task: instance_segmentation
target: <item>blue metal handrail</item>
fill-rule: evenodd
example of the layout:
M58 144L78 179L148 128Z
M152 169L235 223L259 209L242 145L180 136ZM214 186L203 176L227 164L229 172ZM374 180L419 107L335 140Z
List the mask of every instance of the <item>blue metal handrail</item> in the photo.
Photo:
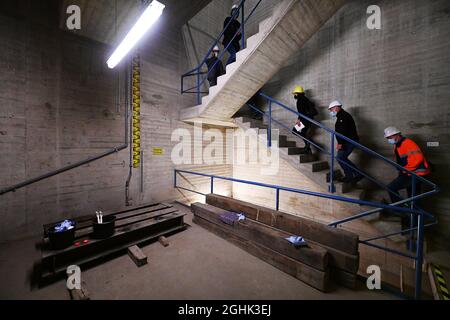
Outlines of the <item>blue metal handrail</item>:
M425 228L435 225L438 221L431 215L426 213L421 210L415 210L414 207L409 208L397 207L396 204L387 205L387 204L358 200L341 196L298 189L263 183L208 174L185 170L180 170L174 169L174 188L184 190L205 196L207 195L196 190L192 190L177 185L177 175L182 173L210 178L210 193L214 194L214 184L215 180L221 180L251 185L276 190L276 210L279 211L280 191L283 191L311 196L333 200L349 203L365 205L383 209L387 208L395 211L414 214L418 217L418 226L405 230L399 232L364 240L359 240L360 243L369 246L395 254L412 259L416 262L416 283L415 298L420 300L421 292L422 273L421 266L423 262L423 233ZM417 230L417 243L416 252L414 255L397 250L370 243L373 241L388 238L398 234ZM424 226L424 215L426 214L435 220L431 223Z
M410 171L393 161L357 142L343 135L338 133L322 124L306 116L276 100L268 96L263 93L259 93L260 96L266 99L270 102L269 107L274 103L278 105L284 109L310 122L316 126L326 131L331 134L333 138L338 137L341 139L346 141L356 147L393 166L401 171L405 172L425 183L432 187L434 189L438 189L437 185L413 172ZM334 148L330 151L334 154Z
M415 186L418 179L432 187L433 191L423 194L426 196L439 192L439 188L435 184L428 180L415 174L389 159L355 141L332 130L320 123L306 116L276 100L262 93L258 94L269 101L269 111L268 115L264 112L249 104L249 106L258 112L269 118L268 142L269 148L271 145L271 134L272 122L274 122L289 130L291 130L280 122L273 118L272 105L276 104L280 106L284 109L304 119L325 130L331 134L331 153L319 147L319 150L323 151L331 157L330 174L330 192L334 193L335 189L333 180L334 164L334 160L339 160L335 154L334 145L334 141L335 137L339 137L355 146L356 147L384 161L398 169L410 174L414 183L412 197L400 202L399 204L409 203L417 209L422 211L426 214L421 208L417 206L415 202L419 199L425 196L415 195ZM388 187L354 166L348 165L352 169L353 169L392 194L399 196L401 198L399 194L388 188ZM360 214L347 219L333 223L332 225L336 227L340 224L361 218ZM381 210L371 210L366 213L375 214ZM318 146L308 139L304 139L316 146Z
M334 194L335 190L333 175L334 173L334 161L339 160L335 154L335 138L338 137L370 155L385 162L400 171L410 175L412 180L412 190L411 197L392 204L390 209L396 211L401 211L399 205L410 203L410 207L414 212L410 214L410 228L399 233L388 235L387 237L406 232L409 232L409 250L413 251L414 230L417 230L417 241L416 254L414 257L410 255L396 252L394 250L370 243L370 241L386 238L386 236L361 241L361 243L369 246L415 259L417 266L421 266L423 262L423 246L424 228L436 224L437 220L433 216L422 209L416 204L417 200L427 197L439 192L437 185L413 172L406 169L395 162L389 159L353 140L336 132L320 123L306 116L263 93L258 94L267 100L269 105L269 109L268 114L258 109L254 106L248 103L249 107L269 118L268 135L268 146L271 147L271 139L272 123L274 122L287 129L293 134L288 127L273 118L273 105L275 104L326 131L330 134L331 140L331 153L320 147L318 149L331 157L330 170L330 182L329 191ZM381 204L375 209L371 210L331 223L330 226L337 227L342 224L372 215L385 209ZM400 195L364 172L353 166L346 164L349 167L364 176L392 194L399 196ZM415 296L420 298L421 288L421 268L416 267L416 281ZM431 187L432 191L420 194L416 194L416 190L417 180ZM424 221L425 216L433 219L434 222L425 226ZM300 137L317 147L315 143L306 138ZM418 220L417 227L413 228L416 217Z
M242 50L246 48L245 27L248 21L252 16L263 0L259 0L253 8L247 18L245 18L245 4L247 0L242 0L239 5L237 11L233 14L232 18L228 23L220 34L216 39L199 65L195 68L187 72L181 76L181 94L188 93L193 93L197 95L197 102L200 106L201 102L201 94L207 94L208 92L201 91L201 88L206 81L210 72L215 69L216 65L221 61L227 50L239 34L243 35L241 39L242 43ZM240 29L236 33L218 57L218 59L210 69L206 72L202 72L203 67L210 56L215 46L219 44L225 32L228 28L233 20L237 18L241 11L242 12L241 25ZM184 89L184 78L193 76L197 77L196 85L188 89ZM201 75L205 74L207 75L201 80ZM197 91L191 91L195 89Z
M400 194L390 189L384 184L380 182L365 172L351 165L347 164L351 169L362 175L369 180L388 192L400 198L403 198ZM269 123L274 122L280 126L290 131L292 129L272 117L272 119L270 122L270 112L269 115L259 109L250 103L247 103L247 105L256 112L260 114L265 117L269 117ZM292 132L290 133L300 139L305 140L314 146L324 154L332 157L333 155L332 153L326 150L311 140L305 137L302 137L298 134ZM271 147L271 136L271 132L267 132L270 136L268 136L268 146ZM334 160L340 162L340 160L335 155ZM293 110L291 110L298 115L301 114ZM401 204L410 202L411 201L406 201L401 203ZM270 123L270 130L272 126ZM374 214L379 211L375 211ZM331 185L330 188L331 191Z

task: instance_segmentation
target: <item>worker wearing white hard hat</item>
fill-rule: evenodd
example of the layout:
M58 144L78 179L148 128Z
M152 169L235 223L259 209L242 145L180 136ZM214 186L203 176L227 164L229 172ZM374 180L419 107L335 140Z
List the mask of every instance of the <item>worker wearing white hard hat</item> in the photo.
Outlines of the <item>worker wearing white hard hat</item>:
M240 41L242 39L241 28L241 24L238 20L239 16L239 5L233 5L230 16L225 19L223 27L224 31L223 41L222 43L225 48L229 53L229 58L226 65L236 62L236 54L241 50Z
M401 130L393 126L390 126L384 130L384 137L387 139L388 143L394 146L394 153L396 158L396 162L407 170L414 173L419 176L428 176L431 172L431 168L419 146L412 140L403 136ZM399 176L395 179L387 186L392 203L399 202L401 199L398 194L399 190L406 189L409 197L412 197L412 175L406 171L399 170ZM421 183L419 179L416 179L416 194L420 193Z
M338 180L341 182L355 184L364 178L360 170L349 158L355 148L355 144L352 142L359 142L359 137L354 119L350 114L343 109L343 103L338 100L335 100L329 104L328 110L329 110L331 117L336 118L335 131L341 135L349 139L349 140L343 138L339 136L336 136L337 142L337 151L338 149L337 159L346 176Z
M222 61L217 57L219 57L220 49L217 45L212 49L212 53L211 57L206 60L206 64L208 68L208 73L207 77L210 84L210 87L217 85L217 78L225 74L225 70L223 66Z

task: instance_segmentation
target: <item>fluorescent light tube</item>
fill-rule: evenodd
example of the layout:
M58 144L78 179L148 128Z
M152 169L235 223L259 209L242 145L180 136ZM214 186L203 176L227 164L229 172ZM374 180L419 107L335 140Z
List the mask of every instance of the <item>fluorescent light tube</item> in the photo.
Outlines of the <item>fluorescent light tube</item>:
M154 0L147 8L133 27L129 32L121 43L116 49L107 62L108 67L112 69L116 67L120 62L133 48L151 27L161 16L165 7L165 5L155 0Z

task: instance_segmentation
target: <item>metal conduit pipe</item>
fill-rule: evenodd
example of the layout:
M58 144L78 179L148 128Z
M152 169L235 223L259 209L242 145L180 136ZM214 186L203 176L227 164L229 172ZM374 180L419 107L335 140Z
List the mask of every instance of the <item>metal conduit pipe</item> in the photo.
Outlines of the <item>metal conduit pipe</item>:
M125 131L125 139L124 144L113 148L98 155L90 157L84 160L68 165L56 170L50 172L22 182L6 188L0 190L0 196L4 195L11 192L15 192L20 189L36 183L41 181L58 175L85 165L96 161L126 149L129 147L129 125L128 127L129 118L128 108L125 113L125 119L124 123ZM119 90L119 88L116 89Z

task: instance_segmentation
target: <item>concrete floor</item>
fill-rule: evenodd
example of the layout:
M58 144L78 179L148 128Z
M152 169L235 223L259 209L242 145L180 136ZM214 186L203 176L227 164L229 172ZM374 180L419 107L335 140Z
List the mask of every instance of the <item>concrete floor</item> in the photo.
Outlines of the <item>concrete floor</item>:
M290 300L313 299L397 299L397 297L384 292L371 292L364 288L354 291L338 287L334 292L326 294L316 290L260 260L211 233L192 223L192 214L184 207L176 205L179 209L189 213L185 220L192 227L187 230L170 237L170 246L165 248L158 243L150 244L142 249L149 259L149 264L139 269L126 254L89 269L82 271L82 279L92 299L201 299L222 299L226 300L239 299L273 299ZM38 239L30 239L0 245L0 299L70 299L63 280L41 289L31 289L29 278L33 263L39 259L39 252L34 245Z

